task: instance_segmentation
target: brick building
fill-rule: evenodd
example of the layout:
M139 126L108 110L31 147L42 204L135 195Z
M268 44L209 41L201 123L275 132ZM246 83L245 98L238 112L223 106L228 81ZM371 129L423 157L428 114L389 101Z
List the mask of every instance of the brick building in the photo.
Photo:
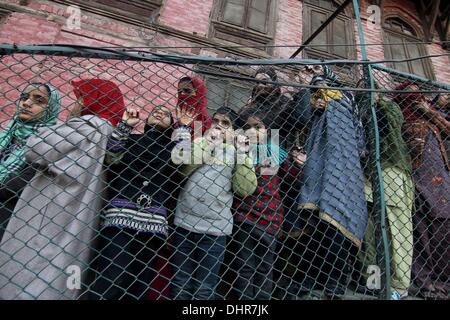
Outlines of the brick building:
M163 53L179 53L218 57L277 58L289 58L296 49L343 1L319 0L244 0L240 1L222 0L138 0L134 1L114 0L58 0L54 1L38 0L0 0L0 43L33 44L71 44L102 47L150 47L149 51ZM448 46L436 42L448 40L448 23L450 6L444 1L432 1L425 7L424 1L360 0L360 7L368 56L372 60L411 58L419 56L448 54ZM166 102L173 104L174 84L183 71L156 65L132 68L129 63L114 64L115 71L108 71L107 77L118 79L124 87L128 102L147 108L149 100L152 104ZM56 58L51 63L43 58L33 57L30 61L22 60L22 66L4 60L0 66L3 70L1 77L9 81L1 81L0 88L11 101L14 97L14 84L20 85L29 76L49 78L62 91L71 91L67 80L86 75L86 70L91 75L104 75L107 64L84 61L78 66L54 78ZM297 58L318 58L361 59L357 29L351 3ZM448 55L388 66L441 82L448 82L450 75L450 59ZM249 93L249 88L241 83L211 77L207 79L210 90L210 105L212 109L221 104L238 105ZM67 22L74 16L68 5L79 6L81 14L81 25L76 29ZM380 7L380 23L373 14L371 4ZM69 93L65 103L66 107L74 99ZM295 75L287 73L287 77L293 80ZM324 43L334 46L317 46Z
M345 0L131 0L0 0L0 43L29 45L34 44L65 44L98 47L134 47L157 53L173 53L224 58L288 58ZM149 112L155 105L164 104L174 107L176 103L176 83L180 77L199 66L181 67L162 63L93 59L57 56L15 54L0 56L0 126L3 127L14 112L19 90L29 81L49 82L62 93L64 109L69 107L76 101L69 81L81 78L98 77L116 80L125 96L125 104ZM400 59L431 55L435 57L394 64L388 62L387 66L428 79L448 84L450 76L449 36L450 4L446 1L429 1L395 0L359 0L368 57L371 60ZM362 59L354 10L351 4L295 59L306 58L337 59ZM205 76L208 85L210 110L222 105L238 108L249 98L251 83L211 76ZM250 75L254 69L242 67L236 70L229 68L220 72ZM295 70L287 69L280 73L291 82L296 80ZM80 25L75 27L77 9L81 9ZM66 109L61 118L66 118Z

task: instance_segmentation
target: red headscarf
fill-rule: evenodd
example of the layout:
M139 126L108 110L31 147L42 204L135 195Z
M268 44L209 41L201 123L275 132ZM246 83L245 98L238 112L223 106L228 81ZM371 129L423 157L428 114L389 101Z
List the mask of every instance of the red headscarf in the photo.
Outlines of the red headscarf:
M109 121L114 127L120 121L125 110L123 95L117 85L111 81L99 79L89 79L85 80L79 80L71 82L74 88L74 92L77 98L77 99L82 98L85 108L81 113L81 115L96 115Z
M177 106L186 105L191 109L192 108L198 112L198 116L194 120L191 126L194 127L194 122L202 122L202 134L211 127L212 121L208 113L207 106L208 102L207 95L207 87L201 79L197 77L184 77L179 81L189 80L192 84L196 91L196 94L190 97L185 97L183 93L178 93L178 99Z
M418 120L423 118L420 110L418 109L417 104L423 100L424 98L423 94L419 93L395 93L393 97L394 102L399 105L403 113L404 118L407 123L412 123ZM398 91L407 89L407 87L413 84L411 81L405 81L394 89Z

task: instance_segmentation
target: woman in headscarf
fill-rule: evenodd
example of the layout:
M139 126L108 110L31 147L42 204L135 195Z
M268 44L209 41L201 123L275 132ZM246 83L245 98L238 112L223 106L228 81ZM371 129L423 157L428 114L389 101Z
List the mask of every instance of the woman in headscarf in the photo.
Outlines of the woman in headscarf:
M416 192L416 209L413 219L415 236L413 270L414 280L424 297L435 299L447 299L450 286L448 280L450 276L450 185L450 167L443 141L450 136L450 122L436 110L430 106L421 93L411 92L409 93L398 93L394 96L394 100L402 110L406 123L403 129L403 134L411 155L413 167L413 176ZM405 82L398 86L396 90L418 91L419 87L411 82Z
M196 114L195 118L191 125L194 130L195 135L196 124L200 126L202 134L211 127L212 122L211 118L208 114L207 103L208 105L207 92L207 88L204 82L200 78L196 77L190 77L186 76L179 80L177 92L178 92L178 96L177 109L183 108L189 110L194 110Z
M400 107L394 102L378 97L376 104L376 112L380 141L380 157L384 188L384 194L391 247L391 300L398 300L407 296L411 281L411 273L413 250L412 210L414 199L414 189L411 175L412 173L411 163L408 150L402 136L402 128L405 122ZM376 250L376 241L382 241L374 238L374 219L370 216L360 257L363 262L363 274L370 265L377 265ZM370 213L373 209L372 181L370 181L372 165L366 167L366 180L365 189ZM366 96L360 93L357 100L362 101ZM373 142L376 138L371 131L369 137Z
M339 90L325 89L311 90L311 127L306 146L307 159L303 169L304 183L297 200L299 205L300 215L305 222L305 232L309 229L312 240L308 242L302 264L309 264L302 286L303 290L310 291L316 283L325 288L325 294L331 298L338 298L344 294L348 275L349 261L356 253L363 239L368 217L367 208L364 193L364 177L360 161L360 151L358 145L360 139L356 125L357 121L353 108L354 104ZM313 77L311 84L327 87L333 86L334 79L329 79L324 75Z
M25 160L38 169L36 174L23 191L17 203L0 245L0 299L75 299L79 297L84 276L89 264L92 241L99 223L99 213L102 207L105 187L103 164L108 136L112 133L113 127L120 119L124 110L124 101L119 88L111 81L97 79L72 81L79 103L72 111L71 117L65 122L53 126L40 128L34 135L29 137L26 143Z
M61 98L55 89L46 84L40 83L32 83L21 92L18 102L16 114L4 130L0 134L0 241L15 206L23 189L35 173L35 169L27 164L25 157L25 144L28 138L34 134L39 128L56 124L58 115L61 109Z

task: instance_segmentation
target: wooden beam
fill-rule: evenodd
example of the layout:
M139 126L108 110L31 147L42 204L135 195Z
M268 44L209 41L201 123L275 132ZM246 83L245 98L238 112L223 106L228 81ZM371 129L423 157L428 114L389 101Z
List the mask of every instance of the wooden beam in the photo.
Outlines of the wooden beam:
M432 32L439 10L441 0L436 0L427 6L424 5L424 1L420 0L419 2L416 2L416 7L420 17L422 24L423 32L424 30L425 40L428 42L432 40ZM431 9L431 13L427 12Z
M426 26L427 24L424 5L423 0L419 0L421 1L416 2L416 8L419 15L422 26L423 32L424 30L425 41L430 41L430 37L428 28Z
M448 16L450 13L450 3L449 1L445 7L444 7L442 11L443 15Z
M444 41L450 40L448 38L448 37L450 25L450 17L447 15L446 17L447 19L445 27L443 29L443 36L445 40Z
M444 28L443 27L444 36L446 39L449 32L450 24L450 3L447 3L446 7L442 10L442 14L441 15L443 20L442 21L444 22L446 18L446 24Z
M438 18L436 19L434 24L437 32L439 36L440 41L442 41L441 45L444 49L449 50L450 48L450 43L446 42L450 40L449 38L450 18L448 12L450 9L450 4L445 4L447 5L443 6L439 13Z
M424 13L426 9L425 7L424 2L423 0L422 0L420 0L418 4L420 7L420 11L421 9Z
M440 5L441 0L436 0L434 3L434 7L432 11L432 18L429 25L431 30L435 24L439 11Z
M448 30L450 25L450 18L448 15L447 18L447 23L445 24L444 33L445 38L448 34Z
M384 12L383 8L384 4L384 0L379 0L378 2L379 8L380 6L381 15L380 20L381 18L381 23L383 23L384 19Z

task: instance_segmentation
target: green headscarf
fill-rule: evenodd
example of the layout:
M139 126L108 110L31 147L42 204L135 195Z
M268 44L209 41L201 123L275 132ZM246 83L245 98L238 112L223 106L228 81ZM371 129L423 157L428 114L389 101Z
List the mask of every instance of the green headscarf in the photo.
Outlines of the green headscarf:
M377 102L377 106L386 118L384 122L387 130L385 130L386 134L383 135L380 140L380 157L382 166L394 166L399 168L410 174L412 171L410 158L407 146L402 136L402 128L405 121L400 107L395 103L391 101L386 101L381 99ZM371 139L375 139L375 137L371 137Z
M26 141L31 135L35 134L38 128L55 124L61 109L61 97L55 89L45 84L38 83L29 84L37 88L44 86L50 91L49 101L43 116L33 121L23 122L18 116L19 101L17 104L17 112L14 118L9 123L4 131L0 133L0 154L3 154L7 150L9 151L9 155L0 160L0 183L4 183L11 175L22 170L26 163L25 156L25 145ZM23 93L25 89L21 92Z

